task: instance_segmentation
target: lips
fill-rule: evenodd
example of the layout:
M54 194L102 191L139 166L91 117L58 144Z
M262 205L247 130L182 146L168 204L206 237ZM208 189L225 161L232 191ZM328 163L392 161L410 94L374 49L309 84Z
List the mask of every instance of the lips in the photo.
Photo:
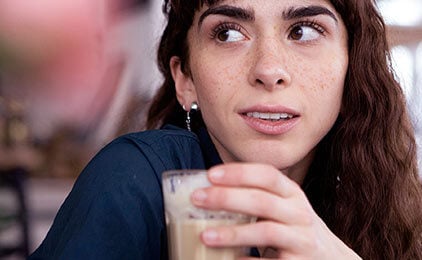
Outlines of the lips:
M248 126L254 130L260 133L268 135L280 135L284 134L288 132L299 122L300 118L300 114L293 109L288 108L279 106L255 106L240 111L239 113Z

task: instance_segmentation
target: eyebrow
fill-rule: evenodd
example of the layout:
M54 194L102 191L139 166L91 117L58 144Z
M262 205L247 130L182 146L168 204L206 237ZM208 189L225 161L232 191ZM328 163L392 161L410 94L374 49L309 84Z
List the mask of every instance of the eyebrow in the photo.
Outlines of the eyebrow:
M314 16L321 15L327 15L334 19L337 24L338 20L334 13L325 7L321 6L308 6L304 7L292 7L290 8L282 14L284 20L292 20L301 18Z
M207 16L212 15L221 15L245 21L254 21L255 19L254 11L250 9L246 9L227 5L219 5L221 6L211 7L204 12L200 17L198 23L198 27L201 27L203 21Z
M253 9L248 9L227 5L218 5L220 6L211 7L204 12L200 17L198 23L198 27L202 27L201 26L204 20L207 16L214 15L221 15L245 21L255 21L255 15ZM282 13L282 18L285 20L291 20L314 16L323 15L327 15L334 19L337 24L338 20L334 13L325 7L321 6L313 5L314 6L296 7L292 7Z

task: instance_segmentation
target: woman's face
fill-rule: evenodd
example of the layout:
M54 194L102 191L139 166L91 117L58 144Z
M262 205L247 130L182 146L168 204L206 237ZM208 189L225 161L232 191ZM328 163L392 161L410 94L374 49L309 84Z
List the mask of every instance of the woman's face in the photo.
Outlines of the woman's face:
M321 0L230 0L220 1L211 7L205 6L196 13L193 24L188 33L189 59L190 74L183 74L177 58L172 59L171 65L179 102L187 107L194 101L198 102L210 135L218 151L224 162L239 161L269 163L282 170L296 181L301 182L313 156L314 148L332 127L339 113L348 61L347 34L345 26L341 18L329 1Z

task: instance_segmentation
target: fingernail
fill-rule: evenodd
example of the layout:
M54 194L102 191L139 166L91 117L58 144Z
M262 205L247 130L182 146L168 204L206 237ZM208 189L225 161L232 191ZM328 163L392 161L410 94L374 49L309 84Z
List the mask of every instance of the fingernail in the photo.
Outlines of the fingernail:
M192 199L196 202L201 202L206 201L204 200L208 197L207 196L206 192L201 189L194 191L192 195Z
M222 170L211 170L209 173L209 178L214 181L217 181L223 178L224 174L224 171Z
M218 233L214 230L206 230L208 231L204 231L202 236L203 236L204 241L207 242L212 242L216 241L218 237Z

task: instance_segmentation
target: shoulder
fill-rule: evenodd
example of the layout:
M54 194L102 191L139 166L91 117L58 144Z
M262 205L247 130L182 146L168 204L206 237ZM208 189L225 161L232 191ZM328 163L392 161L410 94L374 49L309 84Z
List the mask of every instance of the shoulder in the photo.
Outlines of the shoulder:
M204 166L198 138L194 134L182 129L174 127L167 127L163 129L126 134L115 139L98 152L85 168L76 181L74 187L57 214L55 221L45 240L34 256L49 255L57 258L64 257L71 259L90 258L95 259L114 258L128 258L159 259L160 251L165 245L162 235L165 228L165 224L161 191L161 173L166 170L180 168L199 168ZM86 246L91 241L95 241L95 245Z
M184 130L170 128L172 129L152 130L127 134L117 138L100 150L88 164L79 176L72 191L74 204L91 199L97 199L107 193L115 197L120 197L116 201L123 201L127 200L127 196L135 196L133 197L145 196L144 200L154 200L153 205L158 203L161 184L161 176L162 172L172 169L191 168L204 168L204 162L198 139L194 134Z
M119 137L103 148L99 154L111 156L112 158L121 157L120 160L129 161L132 163L145 163L143 160L150 162L154 168L160 166L166 169L183 168L190 168L189 164L192 160L196 161L202 158L201 147L197 136L193 133L177 127L169 125L162 129L130 133Z
M200 144L198 138L195 134L183 129L172 126L166 126L165 128L157 130L150 130L126 134L116 138L99 151L97 155L93 158L84 171L97 172L89 175L97 175L100 171L103 179L105 173L116 175L120 178L123 174L127 176L131 173L143 174L145 179L146 172L154 172L156 176L160 179L160 173L168 169L189 168L203 168L203 158Z
M184 129L179 128L171 125L168 125L163 128L155 130L148 130L140 132L129 133L119 137L111 142L110 145L114 145L117 143L131 143L136 146L147 146L155 148L155 147L170 146L175 146L176 144L195 145L199 145L199 141L196 135ZM181 148L176 146L175 148Z

